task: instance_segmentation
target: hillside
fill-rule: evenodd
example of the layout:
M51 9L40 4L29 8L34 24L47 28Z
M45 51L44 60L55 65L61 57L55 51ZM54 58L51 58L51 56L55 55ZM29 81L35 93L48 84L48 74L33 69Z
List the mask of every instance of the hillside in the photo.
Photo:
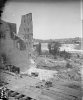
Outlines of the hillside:
M55 41L62 43L63 44L67 43L66 44L72 43L71 44L73 43L78 44L76 43L81 43L81 38L77 37L73 38L69 38L59 39L50 39L46 40L40 39L35 39L34 37L33 42L39 42L44 43L55 42L53 41L57 42Z

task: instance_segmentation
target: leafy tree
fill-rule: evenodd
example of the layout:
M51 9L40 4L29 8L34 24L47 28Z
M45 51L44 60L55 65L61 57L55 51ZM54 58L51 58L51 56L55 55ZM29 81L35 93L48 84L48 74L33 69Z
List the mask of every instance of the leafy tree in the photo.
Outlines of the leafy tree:
M55 55L59 55L60 47L61 47L61 43L57 42L54 41L54 42L49 43L48 45L49 53Z
M38 50L40 56L41 53L41 43L39 43L39 47Z
M58 42L54 42L52 46L52 50L51 51L53 55L59 55L61 44Z
M60 52L60 56L64 58L65 59L70 59L71 55L71 54L67 52L65 50Z
M36 49L35 51L40 55L41 53L41 43L35 45Z
M48 44L49 53L51 54L51 43Z
M40 55L42 51L41 48L41 43L33 45L36 49L35 48L35 52L36 52Z

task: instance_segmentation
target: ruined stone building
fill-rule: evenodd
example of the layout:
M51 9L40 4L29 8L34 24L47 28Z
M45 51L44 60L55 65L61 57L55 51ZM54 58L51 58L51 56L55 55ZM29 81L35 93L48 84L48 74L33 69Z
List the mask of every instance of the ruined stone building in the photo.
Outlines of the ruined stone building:
M30 57L32 53L31 49L32 50L31 48L33 48L33 28L32 17L32 13L28 13L30 14L22 15L21 24L19 28L19 32L18 33L19 37L20 37L26 42L28 49L28 51L31 51L29 53Z
M19 37L17 34L16 29L16 25L17 24L13 23L6 22L2 20L0 22L0 65L2 61L3 58L3 62L6 64L11 64L15 66L19 67L22 72L27 70L29 67L30 62L29 59L31 57L32 45L33 34L32 31L32 14L30 13L31 14L23 15L22 17L21 24L19 32Z

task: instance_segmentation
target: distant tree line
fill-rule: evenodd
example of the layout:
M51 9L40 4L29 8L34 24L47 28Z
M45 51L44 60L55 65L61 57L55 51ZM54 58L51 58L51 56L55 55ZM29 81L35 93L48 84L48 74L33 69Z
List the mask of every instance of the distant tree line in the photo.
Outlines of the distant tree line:
M70 59L71 55L71 54L67 52L64 50L65 51L60 51L61 43L57 42L53 41L55 42L52 42L48 44L49 54L50 54L54 55L55 59L57 56L64 58L65 59Z
M54 58L58 57L57 56L61 57L65 59L70 59L71 55L71 54L64 50L65 51L60 51L61 44L62 43L58 42L53 41L53 42L48 43L48 46L49 54L54 55ZM36 47L35 51L39 54L37 55L42 55L41 43L39 41L39 43L34 45L34 47Z
M46 40L40 39L34 39L33 38L34 42L47 43L53 42L66 43L80 43L81 42L81 38L77 37L73 38L69 38L59 39L50 39Z

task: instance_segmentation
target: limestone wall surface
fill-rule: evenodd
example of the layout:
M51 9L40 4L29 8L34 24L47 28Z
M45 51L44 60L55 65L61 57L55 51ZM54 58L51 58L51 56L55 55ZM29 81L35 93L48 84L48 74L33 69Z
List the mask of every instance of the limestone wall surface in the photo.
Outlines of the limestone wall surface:
M31 49L32 43L32 38L31 36L30 41L28 38L28 43L29 41L31 46L28 45L28 47L26 41L24 41L21 37L17 35L16 30L16 25L17 24L13 23L6 22L2 20L0 26L0 30L1 28L0 33L0 57L1 59L2 55L6 55L3 57L5 57L5 61L3 61L7 64L12 64L18 67L20 67L20 69L22 72L27 70L29 67L30 62L29 58L31 57L31 51L32 47ZM26 32L24 31L22 34L26 34ZM22 15L26 17L28 15ZM25 28L25 30L28 30L26 28L26 27ZM25 19L28 20L28 18ZM21 26L23 26L22 29L24 26L24 25Z

